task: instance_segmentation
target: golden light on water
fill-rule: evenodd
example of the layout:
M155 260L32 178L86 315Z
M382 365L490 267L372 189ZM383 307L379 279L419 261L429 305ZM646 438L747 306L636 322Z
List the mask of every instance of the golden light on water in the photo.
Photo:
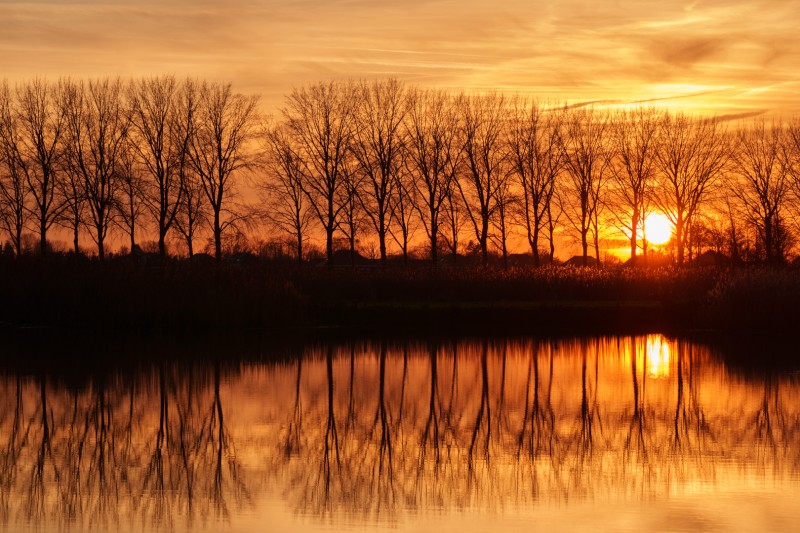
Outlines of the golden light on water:
M207 530L257 532L268 522L272 530L305 533L323 531L465 532L593 531L602 523L608 531L792 531L800 518L800 450L795 421L800 419L800 381L790 374L747 374L726 366L719 353L703 344L657 335L621 337L451 341L360 341L314 345L284 352L290 356L277 361L167 362L85 378L80 386L69 386L58 376L4 373L0 382L0 461L14 466L0 473L4 498L0 514L3 530L24 531L117 531L121 533ZM76 443L85 443L86 453L76 453Z
M657 245L662 245L667 243L671 239L673 225L667 216L663 214L654 212L649 214L645 220L645 237L650 244Z
M646 370L648 377L657 379L662 378L668 378L670 374L670 347L668 341L661 335L648 335L646 341L646 349L645 353L646 361Z

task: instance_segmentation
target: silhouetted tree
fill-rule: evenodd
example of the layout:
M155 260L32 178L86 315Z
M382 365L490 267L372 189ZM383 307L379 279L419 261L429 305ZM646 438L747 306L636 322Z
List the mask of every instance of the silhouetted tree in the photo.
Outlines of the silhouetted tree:
M68 96L66 113L68 130L65 136L68 167L73 180L81 181L82 194L88 213L86 224L97 247L99 258L105 257L105 241L116 214L115 207L120 186L119 167L130 124L130 112L124 101L123 86L121 80L107 78L83 82L67 81ZM77 214L78 199L73 198L73 214Z
M8 84L4 82L0 87L0 226L9 236L16 255L22 255L22 233L25 226L29 195L29 189L25 174L25 161L19 152L21 128L14 109L10 91Z
M65 108L60 98L63 82L55 84L39 79L35 79L17 86L15 91L16 105L8 110L15 118L18 125L13 154L17 167L22 170L30 193L31 201L30 211L39 237L39 250L43 256L47 250L47 233L61 214L67 201L59 192L58 184L62 178L61 170L63 155L61 143L65 128ZM10 99L11 95L7 93L5 99Z
M603 189L608 178L609 153L606 143L606 137L609 127L609 115L595 108L590 106L569 110L564 131L564 138L566 154L566 165L565 196L564 200L565 214L577 232L580 240L584 265L588 258L589 234L598 213ZM595 230L595 238L599 237Z
M636 259L638 245L638 232L646 216L651 192L657 173L656 161L658 146L658 137L662 121L661 114L650 108L641 107L614 116L611 124L612 160L610 167L611 173L611 201L615 218L629 235L631 259Z
M142 79L132 83L129 91L132 108L132 128L133 144L146 171L144 182L144 203L156 223L159 253L166 256L166 238L177 216L183 199L184 187L189 161L189 144L194 132L193 127L198 99L197 83L188 79L180 85L172 75Z
M396 182L394 193L390 199L390 221L388 229L394 241L400 248L404 264L407 264L409 247L411 241L417 228L417 222L413 198L413 184L409 183L410 178L403 170L395 178Z
M201 181L195 172L188 168L183 178L183 191L180 202L178 203L176 216L174 222L176 228L181 235L187 247L188 257L194 256L194 244L199 229L208 222L207 206Z
M267 129L264 135L266 176L258 184L265 206L264 216L278 229L292 237L295 243L295 254L299 263L303 261L303 245L314 216L309 208L303 188L304 165L297 146L286 124L278 124Z
M136 240L136 229L140 228L142 213L144 206L143 200L146 194L143 188L143 183L140 166L136 158L133 146L127 141L120 154L118 168L119 179L120 185L116 208L119 213L119 224L128 234L130 242L130 253L134 253L137 247Z
M339 224L339 215L344 206L341 202L342 191L346 186L345 175L354 125L355 90L351 83L329 82L293 90L288 97L282 113L297 141L304 164L304 190L318 219L326 234L326 256L330 264L333 252L333 235Z
M661 141L656 156L660 179L657 186L655 197L656 204L675 226L674 241L678 264L683 265L687 244L687 232L709 189L722 174L729 157L729 147L726 141L726 134L718 120L713 118L702 119L690 117L682 114L672 115L668 114L663 117Z
M768 125L762 119L747 125L741 124L735 135L736 148L732 153L732 164L735 174L739 179L731 189L743 206L743 214L756 228L763 243L765 260L769 263L781 263L785 258L785 232L783 212L786 206L790 183L788 162L785 156L785 129L779 124Z
M458 104L462 117L462 131L464 150L464 169L456 182L465 210L480 247L484 264L488 262L489 229L497 206L497 191L506 175L506 154L503 144L503 129L505 125L505 100L502 95L494 94L486 96L461 97Z
M512 176L521 189L523 217L527 238L536 266L540 266L540 235L547 227L552 211L551 207L557 179L565 167L565 155L562 134L564 112L560 108L546 109L536 102L517 98L512 103L507 142Z
M445 92L412 88L409 93L406 120L407 139L405 164L413 184L415 205L430 243L430 256L433 263L437 262L442 211L453 190L455 177L463 152L463 146L458 139L459 117L451 99ZM457 237L450 240L457 244ZM457 223L453 227L458 228Z
M257 116L258 97L234 93L230 84L204 83L199 88L196 112L188 147L189 158L198 178L209 207L215 256L218 261L222 256L222 234L228 228L234 226L243 219L244 213L234 207L231 200L236 188L235 178L244 170L253 167L253 155L249 143L254 139Z
M348 246L351 264L355 265L356 249L356 243L364 232L364 227L368 224L366 215L360 197L364 177L362 173L358 172L353 160L344 161L341 171L342 186L339 190L340 198L337 203L341 206L339 229L343 234Z
M501 179L495 192L496 202L497 206L496 210L497 214L493 222L495 240L501 252L504 267L508 268L508 258L509 254L508 241L513 231L515 218L520 209L521 200L520 196L511 179L510 175L506 175Z
M449 190L443 205L443 230L447 232L442 237L455 261L457 257L460 237L462 229L465 224L464 208L460 200L456 186L452 185Z
M359 197L366 215L378 236L380 260L383 265L386 261L386 242L391 208L389 203L395 194L404 148L404 131L402 127L406 111L406 94L405 86L395 78L384 81L362 82L356 88L357 94L354 115L355 124L351 145L351 149L358 163L358 172L363 175Z

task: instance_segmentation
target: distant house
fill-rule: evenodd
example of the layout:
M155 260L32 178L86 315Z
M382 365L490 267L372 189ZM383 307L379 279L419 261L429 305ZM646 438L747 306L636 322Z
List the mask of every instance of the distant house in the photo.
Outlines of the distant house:
M693 260L693 264L700 266L725 266L730 264L731 262L730 258L726 255L713 250L707 250L698 256Z
M565 262L564 265L573 266L597 266L598 263L596 258L588 255L585 259L582 255L575 255Z
M634 258L628 259L622 264L627 267L637 266L638 267L660 267L669 266L672 262L671 256L661 253L653 253L651 252L646 255L648 256L638 255Z
M341 249L333 252L330 262L331 265L340 266L349 266L353 265L358 266L363 266L372 264L374 262L358 253L360 252L354 251L351 252L349 249Z

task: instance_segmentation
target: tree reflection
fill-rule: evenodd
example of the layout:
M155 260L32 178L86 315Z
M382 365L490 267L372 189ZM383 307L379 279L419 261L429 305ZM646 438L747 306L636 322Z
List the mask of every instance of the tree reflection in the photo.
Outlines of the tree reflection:
M119 529L123 528L144 529L170 528L181 515L190 524L197 511L204 517L211 508L223 515L229 512L229 499L242 506L249 499L245 481L240 475L231 437L224 422L221 368L214 367L211 384L202 384L201 396L208 407L198 409L193 373L179 377L175 369L164 362L155 369L155 389L151 388L148 373L135 378L117 379L101 375L83 388L52 387L47 377L42 375L27 383L19 376L13 380L14 394L5 398L8 415L1 420L3 440L0 460L2 491L2 521L10 524L24 516L25 523L73 525L78 528ZM205 489L199 509L195 505L195 484L198 480Z
M728 371L705 347L669 340L669 357L657 374L651 371L644 336L616 340L506 341L329 344L287 362L227 367L219 361L206 364L162 363L133 375L99 375L76 387L68 387L52 377L12 375L0 379L0 521L10 527L146 530L192 528L198 523L234 520L241 509L257 504L260 490L274 490L297 511L313 516L349 516L392 519L406 509L489 507L551 499L601 498L617 492L638 497L670 493L683 483L718 484L744 470L767 479L800 474L800 385L796 377L774 374L744 376Z
M485 425L484 434L483 449L484 459L489 462L489 447L491 436L491 409L489 397L489 384L487 363L488 353L488 340L483 340L481 347L480 367L481 375L480 402L468 448L468 464L472 470L475 447L482 429Z
M625 443L625 449L630 459L632 454L636 454L637 459L643 462L647 462L647 451L646 430L647 418L645 406L645 395L648 358L641 345L634 336L628 339L631 352L630 365L633 398L630 423ZM641 388L640 390L637 364L640 354L643 363Z

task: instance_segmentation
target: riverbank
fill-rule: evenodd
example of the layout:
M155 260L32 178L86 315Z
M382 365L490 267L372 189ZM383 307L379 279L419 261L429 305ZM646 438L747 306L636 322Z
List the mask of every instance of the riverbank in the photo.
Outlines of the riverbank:
M800 305L800 272L792 269L724 269L713 267L685 269L661 268L657 269L548 267L486 268L473 266L451 267L335 267L251 261L242 262L186 261L120 257L102 262L79 257L55 256L45 260L31 258L0 260L0 321L7 328L61 328L139 332L197 332L334 328L395 331L434 331L460 333L622 334L655 331L683 332L703 330L791 333L795 327L794 314Z

